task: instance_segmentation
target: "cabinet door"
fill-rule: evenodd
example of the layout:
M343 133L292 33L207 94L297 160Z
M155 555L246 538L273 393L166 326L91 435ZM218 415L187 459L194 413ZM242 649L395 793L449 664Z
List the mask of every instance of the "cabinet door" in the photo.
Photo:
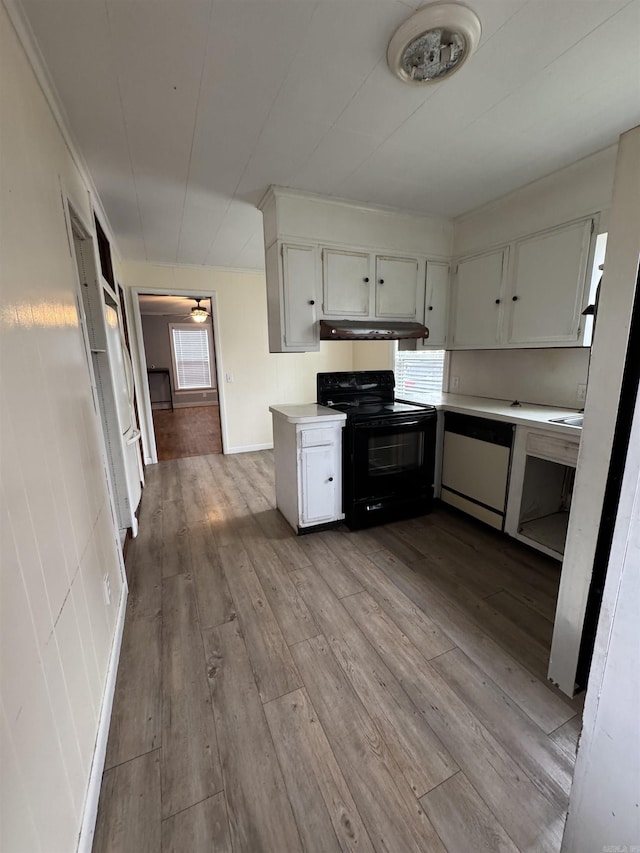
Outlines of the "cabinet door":
M300 450L301 462L301 520L303 524L315 524L336 519L336 490L339 479L336 464L337 455L335 444L307 447Z
M455 307L452 325L452 342L453 346L487 348L497 346L499 324L502 314L501 309L503 284L508 253L506 248L458 261L454 287L455 299Z
M511 344L566 343L575 344L579 338L582 305L594 220L588 219L557 228L516 242L513 248L510 294L507 298L508 309L507 342Z
M284 329L284 342L287 349L319 349L319 331L316 319L317 265L316 261L317 255L315 247L283 244L282 251Z
M428 261L426 267L426 288L424 322L429 331L429 336L425 342L418 341L419 348L434 348L443 349L446 343L447 333L448 296L449 288L449 265L445 263Z
M376 316L408 319L415 320L417 313L418 272L418 263L416 259L402 258L392 258L377 256L376 261Z
M371 286L370 281L370 256L365 253L355 253L323 249L323 314L341 317L354 316L369 316Z

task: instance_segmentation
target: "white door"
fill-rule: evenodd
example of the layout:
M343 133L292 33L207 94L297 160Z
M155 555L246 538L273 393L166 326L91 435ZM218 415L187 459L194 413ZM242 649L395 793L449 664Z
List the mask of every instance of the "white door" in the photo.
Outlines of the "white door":
M418 278L418 263L416 259L402 258L392 258L377 256L376 261L376 316L380 317L401 318L411 320L416 320L417 310Z
M426 287L424 325L429 329L429 337L423 342L418 340L418 345L422 348L434 348L443 349L446 343L447 331L447 316L449 285L449 265L445 263L428 261L426 267Z
M316 321L317 267L315 246L298 246L283 244L282 249L284 304L284 336L286 347L305 349L319 349L319 334Z
M357 316L369 316L369 311L371 286L370 257L367 253L354 253L323 249L323 314L340 317Z
M498 343L498 332L501 315L503 284L506 268L508 249L505 248L458 261L454 284L454 309L452 321L452 345L462 347L495 347Z
M574 343L578 342L582 307L594 220L590 218L515 242L513 249L512 288L507 300L509 315L507 341L514 344L557 343Z
M303 524L319 523L336 519L336 486L338 479L336 468L336 454L334 445L322 445L313 447L304 448L301 452L301 485L302 489L301 512Z

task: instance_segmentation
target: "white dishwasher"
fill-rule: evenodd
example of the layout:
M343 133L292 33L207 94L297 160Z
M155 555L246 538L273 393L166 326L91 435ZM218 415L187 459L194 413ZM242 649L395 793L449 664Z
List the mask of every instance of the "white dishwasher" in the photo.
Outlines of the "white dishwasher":
M441 497L442 501L482 521L499 530L503 530L504 524L512 447L515 428L513 424L446 411L445 416Z

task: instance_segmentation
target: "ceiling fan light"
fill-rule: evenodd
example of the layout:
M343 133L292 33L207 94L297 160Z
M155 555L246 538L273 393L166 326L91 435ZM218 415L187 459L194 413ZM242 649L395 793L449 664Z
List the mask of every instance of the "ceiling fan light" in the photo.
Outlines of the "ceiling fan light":
M418 10L396 30L388 45L387 59L390 69L404 82L416 85L430 84L446 78L458 70L475 50L482 34L480 20L472 10L455 3L430 4Z
M194 321L198 323L202 323L205 322L209 315L205 309L199 307L191 308L191 316Z

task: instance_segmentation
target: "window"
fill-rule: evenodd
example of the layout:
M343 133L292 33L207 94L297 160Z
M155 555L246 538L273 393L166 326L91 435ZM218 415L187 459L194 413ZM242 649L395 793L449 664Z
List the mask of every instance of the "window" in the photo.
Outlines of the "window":
M426 351L397 351L395 361L395 393L398 398L419 402L424 399L427 394L442 392L445 351L430 350Z
M170 329L175 384L178 391L212 388L212 372L211 355L212 347L211 332L208 326L203 328L187 324L171 324Z

